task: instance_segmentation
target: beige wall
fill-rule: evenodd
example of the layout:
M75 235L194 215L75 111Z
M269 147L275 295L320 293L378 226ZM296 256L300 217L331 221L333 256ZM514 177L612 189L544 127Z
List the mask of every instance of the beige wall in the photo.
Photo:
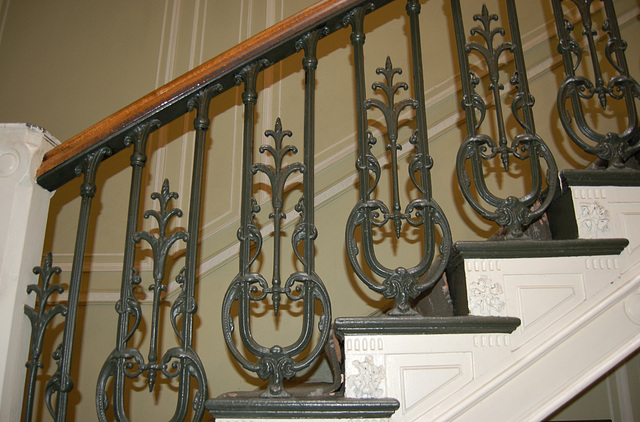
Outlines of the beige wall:
M561 409L548 420L556 421L603 420L630 422L637 420L640 414L640 353L636 352L624 362L582 393L576 398Z
M0 121L26 121L46 127L55 136L63 140L226 49L310 4L312 0L165 0L56 1L0 0ZM383 302L350 274L344 248L344 224L358 197L353 172L355 159L352 61L349 31L338 32L321 41L319 46L317 140L317 270L330 292L335 316L367 315ZM242 112L239 89L232 89L216 99L212 107L213 124L208 147L198 303L196 346L209 376L210 397L231 390L255 388L259 383L236 366L221 338L220 307L224 291L237 272L235 233L238 227ZM74 368L77 389L71 395L75 420L93 420L95 381L103 361L114 346L117 315L113 307L120 286L126 210L126 189L130 176L126 151L106 161L100 170L100 188L92 219L96 232L90 238L83 282L86 304L82 309ZM455 176L455 154L464 136L458 106L460 101L454 40L449 5L446 0L423 1L422 24L431 154L434 158L434 196L448 217L455 240L484 239L495 231L495 226L479 218L461 197ZM555 30L549 0L518 1L522 32L538 130L554 152L559 168L584 167L590 160L564 136L555 109L555 94L563 75L556 52ZM302 148L303 77L299 54L264 71L256 125L256 135L273 128L276 117L282 117L284 127L295 132L290 142ZM187 210L193 135L189 130L193 116L185 116L154 134L145 195L158 191L165 176L181 197L174 205ZM374 72L390 54L394 64L406 70L399 79L409 82L408 47L404 38L408 24L404 16L404 2L398 1L367 17L366 69L368 86L378 79ZM53 198L45 249L54 252L54 262L66 271L61 280L68 281L79 204L77 179L61 188ZM151 395L138 380L130 409L133 420L152 420L173 411L175 393L165 383ZM615 0L624 38L630 42L627 55L633 76L640 76L640 5L637 0ZM378 247L386 263L409 266L418 252L415 244L400 244L394 252L385 241ZM283 343L297 336L299 323L285 313L279 322L276 336ZM146 292L152 264L148 249L142 248L138 254ZM184 244L174 248L171 280L182 266ZM526 181L522 178L493 180L504 189L521 189ZM258 332L274 333L274 320L266 315L255 323ZM170 324L164 324L162 351L176 343ZM266 244L260 271L269 276L271 267L271 246ZM463 2L469 30L471 14L480 12L478 2ZM290 211L301 193L293 186L286 200ZM489 10L505 15L505 8L489 0ZM288 247L294 218L290 218L283 247ZM284 269L291 269L293 261L285 249ZM145 350L147 338L141 335L133 342ZM264 224L270 208L266 205L257 219ZM269 196L261 189L254 194L262 204ZM405 125L400 135L405 143L411 130ZM380 134L381 123L371 120L370 125ZM368 117L381 121L381 114L374 110ZM186 227L186 217L176 222L176 227ZM176 295L175 289L167 298L172 301ZM147 198L145 210L154 205ZM144 332L150 328L148 313ZM258 340L274 341L263 335Z

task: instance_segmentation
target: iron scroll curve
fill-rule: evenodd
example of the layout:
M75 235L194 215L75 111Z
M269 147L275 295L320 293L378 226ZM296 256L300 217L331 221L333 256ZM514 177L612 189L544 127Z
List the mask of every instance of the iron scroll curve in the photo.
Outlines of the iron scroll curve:
M52 255L49 251L45 256L43 265L34 267L33 272L39 276L40 285L33 284L27 285L27 294L34 292L37 298L35 307L24 304L24 313L29 319L32 331L29 351L30 359L26 362L27 376L23 422L31 421L32 417L38 372L38 369L45 367L40 359L43 349L44 336L47 328L56 315L67 316L67 306L62 304L48 305L49 299L54 293L60 294L64 292L64 288L59 284L51 284L52 276L62 273L60 267L52 266ZM45 403L51 416L55 418L56 414L51 398L53 393L47 392ZM53 354L59 357L61 344Z
M143 282L136 270L132 268L128 289L130 294L127 301L120 300L116 305L117 313L134 316L134 322L123 339L122 346L113 350L103 365L98 378L96 392L96 407L99 420L106 421L106 412L109 406L107 387L109 380L116 377L120 370L125 378L134 379L146 374L149 391L153 391L159 374L163 375L168 379L187 377L194 377L198 385L194 395L193 403L194 415L193 420L200 420L203 414L207 391L207 384L204 366L199 357L185 339L185 332L178 327L178 319L195 313L197 309L195 299L185 294L185 268L182 269L175 280L181 287L181 292L172 305L169 319L181 345L169 349L161 356L159 352L160 307L163 300L163 292L167 290L165 282L165 266L171 246L179 240L188 241L189 234L181 230L167 235L167 230L171 219L175 216L182 216L182 210L169 207L170 200L178 198L178 194L170 191L169 181L165 178L161 192L152 193L151 198L159 201L161 211L149 210L144 213L145 218L152 217L158 221L159 232L157 236L145 231L136 232L132 237L133 242L138 243L143 240L151 246L153 257L153 283L148 287L153 293L150 343L147 360L138 349L125 345L137 330L142 318L142 310L132 291ZM188 408L189 394L179 394L175 413L170 420L184 420ZM114 408L119 420L128 421L123 406L123 392L120 387L114 390ZM180 379L180 385L184 384L184 380Z
M581 33L587 45L584 50L574 37L575 25L566 17L562 4L563 0L552 0L553 9L559 41L558 49L563 59L565 76L557 95L557 107L561 124L571 140L586 152L598 157L592 168L598 170L637 170L637 164L631 158L640 151L640 125L638 119L636 102L640 100L640 84L630 75L625 53L628 44L622 39L612 0L603 0L605 19L600 31L607 36L607 43L597 42L598 32L593 21L592 6L593 0L569 0L576 6L583 29ZM596 98L604 111L608 108L608 99L624 101L626 113L627 125L622 131L601 133L587 118L585 110L586 102ZM587 60L583 60L585 53L591 58L590 62L591 78L579 72L580 66L586 66ZM614 73L607 82L605 78L604 66L610 66ZM599 60L598 45L604 45L603 58Z
M417 1L409 0L406 7L410 20L415 99L407 98L396 102L395 97L400 90L408 90L408 83L394 81L396 75L400 75L403 70L394 67L389 56L382 68L377 68L376 73L383 76L384 82L374 82L371 89L382 91L386 101L375 98L365 98L365 86L363 46L365 39L363 24L366 6L356 10L345 18L344 24L352 27L351 41L354 47L354 63L356 83L356 103L358 134L358 155L356 166L359 176L359 200L351 212L347 222L345 235L347 256L356 275L368 288L394 300L394 306L386 315L394 316L419 314L412 306L411 300L428 291L441 279L451 254L452 238L449 226L443 211L432 197L430 171L433 165L433 158L429 155L423 81L421 76L422 70L418 15L421 7ZM391 224L397 240L404 236L405 228L410 227L421 229L424 242L421 258L415 266L390 268L383 265L377 257L374 245L374 231L387 225ZM400 201L399 152L402 148L398 138L400 113L407 108L415 110L417 128L408 141L415 148L408 170L410 180L418 195L403 208ZM378 141L367 128L367 110L376 108L383 114L386 125L385 146L391 166L392 203L390 207L379 199L373 197L382 176L382 167L371 149ZM440 233L439 256L436 256L436 225ZM361 264L359 243L362 248L363 263ZM356 239L359 231L360 241Z
M487 7L483 4L481 13L472 18L482 24L471 29L470 34L479 37L479 41L466 42L459 0L451 0L463 91L462 107L465 111L467 136L459 148L456 163L456 171L460 188L466 200L483 218L494 221L502 227L498 239L514 239L533 238L537 233L525 230L531 225L542 218L559 188L558 172L554 157L545 142L536 132L532 109L535 101L529 89L514 0L506 0L511 40L495 45L495 36L505 37L506 31L501 27L493 28L491 24L499 19L497 15L489 13ZM531 177L529 191L520 197L511 195L504 197L494 194L486 183L483 164L498 158L507 174L513 160L528 161ZM469 55L473 52L478 53L486 65L489 90L495 106L497 141L480 131L487 114L487 105L475 89L482 81L470 68ZM501 94L505 87L501 82L500 57L507 52L512 53L515 64L515 71L508 81L515 89L510 109L520 132L509 142ZM546 168L545 177L541 165L544 161Z
M154 390L158 376L162 375L167 379L178 379L177 403L171 421L181 421L186 419L192 406L192 420L202 420L208 388L205 367L193 347L193 319L198 307L195 297L196 270L198 250L206 136L209 125L209 106L213 97L223 89L218 83L204 88L190 98L187 104L189 110L196 110L194 125L196 132L189 212L188 231L178 230L169 233L170 220L183 214L181 209L170 207L171 201L178 198L178 194L171 191L168 179L164 180L161 191L152 193L151 198L159 203L159 211L151 209L144 213L144 219L152 218L157 221L157 234L147 231L136 231L142 184L142 172L147 159L145 150L150 132L161 125L157 118L135 128L125 139L125 146L135 146L131 157L132 175L120 301L115 304L119 316L117 342L116 347L107 358L98 377L95 400L98 420L107 421L106 411L110 405L108 387L109 381L113 380L112 394L113 412L116 420L127 421L125 402L125 381L146 375L149 392ZM148 287L152 294L149 350L146 359L138 349L128 344L141 323L143 310L133 291L142 283L142 278L134 267L136 245L142 241L149 243L153 256L153 283ZM180 293L171 306L169 318L179 344L160 354L159 333L161 321L160 309L168 283L165 270L170 250L178 240L187 243L185 265L174 280L180 287ZM192 389L192 378L198 385Z
M315 271L314 241L318 235L314 222L314 107L315 73L317 64L316 47L318 40L329 32L325 27L304 34L296 44L298 50L304 49L305 88L304 161L284 164L286 155L295 155L298 151L295 146L283 144L285 138L293 135L291 131L284 130L280 118L276 120L274 129L266 131L265 135L273 139L273 145L263 144L259 149L259 153L272 156L273 164L254 163L254 117L257 98L256 81L259 72L269 64L266 60L260 60L246 66L236 77L236 82L244 84L243 101L245 108L244 118L241 221L237 236L240 242L239 271L226 292L222 308L222 325L224 338L229 350L242 367L257 374L262 380L268 380L268 387L259 396L263 398L276 398L291 397L291 393L285 389L284 382L312 364L324 349L329 339L332 319L330 299L325 286ZM298 339L288 346L264 346L255 339L251 327L251 305L271 299L272 310L277 318L284 298L292 302L302 303L302 327ZM258 173L264 174L271 188L271 212L269 216L273 225L273 271L271 283L262 275L252 270L252 266L262 251L263 237L254 217L261 209L253 195L253 177ZM283 222L286 217L284 212L285 184L293 173L302 173L303 194L295 207L300 217L291 237L291 249L303 269L290 274L284 281L281 274L281 242ZM254 358L247 358L235 342L234 308L237 303L238 333L245 351ZM320 335L314 336L317 313L319 317L317 326ZM312 340L317 343L311 347Z
M306 167L300 163L293 163L283 168L282 161L286 154L298 152L292 145L282 146L283 137L292 135L291 131L282 131L281 119L277 119L275 130L266 131L266 135L275 138L275 147L263 145L259 152L271 154L274 158L275 168L259 162L248 169L251 174L262 172L266 174L272 187L272 200L273 212L269 214L274 226L274 248L273 277L270 284L261 274L250 271L250 267L261 253L263 237L253 219L260 208L253 197L243 202L243 207L251 207L250 223L238 230L238 237L241 242L251 242L254 246L254 252L244 260L247 264L232 281L224 297L222 309L223 334L229 350L242 367L257 374L261 378L269 381L268 387L260 396L266 398L291 396L284 387L284 380L292 378L296 373L309 366L321 353L329 337L331 322L331 308L329 296L323 283L315 272L301 271L292 273L283 284L280 273L280 241L282 220L287 216L282 211L285 183L288 177L295 172L306 174ZM281 302L284 297L293 302L303 301L303 314L302 330L297 340L289 346L276 345L269 347L263 346L256 341L251 328L251 304L270 299L276 316L278 315ZM316 236L315 228L309 231L303 229L308 212L300 200L296 208L300 213L301 218L292 238L292 247L296 252L298 243L309 241ZM240 351L234 339L235 328L232 307L238 303L238 329L240 338L247 352L256 357L257 361L250 360ZM319 338L311 351L296 361L309 345L314 333L316 302L320 304L322 311L318 322ZM305 266L309 264L297 251L296 258Z

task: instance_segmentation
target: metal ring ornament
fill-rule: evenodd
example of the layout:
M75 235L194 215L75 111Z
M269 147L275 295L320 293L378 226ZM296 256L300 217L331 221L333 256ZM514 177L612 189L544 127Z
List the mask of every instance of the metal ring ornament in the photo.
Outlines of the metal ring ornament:
M284 347L278 345L267 347L260 345L253 336L250 325L250 308L247 301L261 301L274 291L260 274L252 273L245 276L237 276L231 284L224 297L222 308L223 333L225 341L230 351L242 367L257 374L260 378L269 380L269 387L261 397L291 397L283 386L284 379L290 379L299 371L309 366L321 353L328 339L331 322L330 300L324 284L317 275L298 272L289 276L281 292L293 301L303 300L306 309L303 315L303 329L298 339L291 345ZM323 311L318 326L320 337L311 352L299 361L294 360L308 345L314 331L315 300L320 302ZM235 326L233 320L232 307L238 301L238 322L242 342L247 351L258 358L258 362L252 362L240 351L233 337ZM294 287L296 283L302 284Z
M507 0L507 6L510 40L496 45L495 35L505 36L506 32L502 27L492 28L492 21L498 21L498 16L489 12L486 6L482 6L482 12L473 16L481 25L473 28L470 34L479 36L482 43L473 41L467 43L463 22L460 0L451 0L460 68L462 77L463 95L462 107L466 116L467 136L460 146L456 159L456 171L460 188L463 195L472 208L484 218L495 222L504 228L499 237L506 239L519 239L533 236L525 231L532 223L541 218L559 188L557 165L547 145L536 133L532 109L535 101L529 90L517 16L514 0ZM499 158L507 174L513 158L529 162L531 188L523 196L507 195L499 196L493 193L486 183L483 162ZM487 114L486 102L475 90L482 81L470 69L469 52L478 52L486 64L489 90L495 103L495 123L497 130L495 140L490 136L479 132ZM504 86L500 81L499 59L504 52L512 52L515 70L509 79L510 84L517 89L510 106L511 113L522 130L510 140L505 118L505 107L501 96ZM546 177L542 173L542 161L546 166ZM475 189L472 193L472 181Z
M401 218L414 227L425 226L428 216L433 226L437 225L442 233L442 240L439 248L440 256L433 264L429 252L425 250L422 259L416 266L409 268L400 267L393 269L385 267L377 258L372 239L372 226L382 227L393 217L388 208L384 203L378 200L360 201L353 209L347 222L346 235L346 249L349 260L357 276L372 290L382 294L387 298L395 299L394 307L388 315L406 315L417 314L411 307L409 299L414 299L424 292L430 290L442 277L451 254L452 238L449 226L443 211L435 201L420 198L412 201L406 206ZM383 278L383 282L376 282L365 272L358 259L359 251L356 235L357 226L361 226L363 249L363 255L369 269L376 275ZM377 221L375 217L382 215L382 219Z
M603 162L597 162L592 166L597 169L628 169L626 162L640 151L640 126L638 120L636 103L640 98L640 85L630 76L625 53L627 44L621 37L615 10L612 0L601 0L604 7L605 20L601 28L596 29L593 22L591 5L594 0L570 0L579 12L579 17L584 29L581 33L587 43L586 50L572 37L575 27L565 15L562 5L563 0L553 0L552 4L559 41L558 49L563 58L565 77L557 94L557 107L561 123L571 140L586 152L597 156ZM583 105L596 96L603 110L607 109L608 98L625 102L627 125L619 132L600 133L587 119ZM593 80L577 74L586 52L591 58L589 71ZM596 37L599 29L608 37L603 50L604 60L599 60ZM602 68L605 63L612 66L616 73L607 80Z

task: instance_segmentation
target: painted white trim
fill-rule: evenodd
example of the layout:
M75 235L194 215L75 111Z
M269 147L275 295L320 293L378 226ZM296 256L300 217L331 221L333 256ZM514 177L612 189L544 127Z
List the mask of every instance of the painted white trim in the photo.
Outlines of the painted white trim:
M570 341L571 337L608 310L619 304L640 285L640 263L627 273L628 277L623 286L616 289L609 295L596 303L586 312L557 331L545 341L536 343L535 347L527 350L515 364L509 367L467 396L457 396L458 406L440 415L438 420L450 420L473 408L477 404L481 402L498 389L508 384L536 362L564 343ZM536 409L527 414L522 420L541 420L563 405L603 375L619 362L640 347L640 330L635 337L614 352L606 356L591 367L586 369L583 375L560 387L553 397L549 397Z
M630 389L628 374L626 365L621 365L614 373L614 377L616 384L618 399L618 406L620 410L622 422L633 422L637 419L634 418L633 407Z
M31 332L31 325L24 312L25 306L34 307L36 294L25 295L28 284L39 284L38 278L33 271L34 263L39 262L43 247L50 200L52 193L37 185L34 176L44 154L59 143L42 128L26 124L0 124L0 156L2 163L0 170L0 214L3 218L0 222L0 316L0 328L0 420L5 421L19 420L21 414L23 389L15 386L23 386L26 374L25 359L28 355Z

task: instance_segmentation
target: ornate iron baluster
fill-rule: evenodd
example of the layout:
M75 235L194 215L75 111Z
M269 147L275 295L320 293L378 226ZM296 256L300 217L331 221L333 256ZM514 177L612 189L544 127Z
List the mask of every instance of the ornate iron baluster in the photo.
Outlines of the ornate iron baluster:
M318 235L314 222L314 209L315 189L314 180L315 128L315 74L318 63L316 48L319 39L329 33L327 27L306 34L296 44L297 51L304 50L305 54L303 61L303 67L305 71L305 114L304 137L304 169L311 169L305 173L303 183L303 196L296 209L303 218L296 228L292 237L292 247L298 258L304 265L306 274L313 274L315 270L315 262L314 241ZM303 242L304 252L302 258L298 253L298 243Z
M207 394L206 374L201 360L192 348L193 316L197 309L195 298L195 283L200 225L200 218L206 137L210 122L208 117L210 100L222 89L219 84L204 89L188 101L189 110L198 109L194 123L196 134L188 232L178 231L167 236L167 230L170 219L174 216L182 216L182 211L178 209L168 209L169 200L178 198L178 194L170 191L168 179L163 182L162 192L151 194L152 199L157 199L160 204L160 213L152 210L145 212L144 218L154 217L158 222L160 236L156 237L147 232L135 232L137 222L142 173L146 157L144 153L149 132L161 123L156 120L137 128L125 142L135 144L131 162L133 167L125 260L121 298L115 308L120 315L117 347L107 359L99 376L96 398L99 419L105 422L108 399L106 389L109 378L115 376L114 391L114 410L117 420L128 420L124 410L124 377L135 378L146 372L150 392L153 388L159 371L167 378L180 378L177 406L171 421L185 420L189 407L191 377L196 378L199 390L195 394L193 400L193 420L201 420L204 412L204 404ZM141 281L134 267L135 244L144 239L152 248L154 261L153 278L155 283L148 288L153 292L150 344L147 363L139 350L127 347L127 343L138 327L141 317L140 306L132 291ZM181 285L182 291L171 307L170 318L173 328L180 342L180 346L169 349L161 358L158 352L158 335L160 319L159 311L162 291L166 290L165 282L165 266L170 248L178 239L187 242L186 264L175 280ZM130 317L134 318L133 328L128 325ZM180 315L182 324L177 326Z
M375 82L372 87L383 91L387 100L387 104L377 99L365 99L364 84L363 46L365 39L363 28L364 15L372 6L365 6L355 10L346 17L344 23L352 26L352 43L354 47L354 63L356 79L356 97L358 136L358 159L356 165L359 173L360 199L352 211L346 227L347 254L356 274L371 289L395 300L395 305L389 315L413 315L418 313L410 306L410 301L434 286L441 277L448 261L452 240L447 220L436 201L431 196L430 170L433 163L428 151L427 130L419 28L417 16L421 10L417 1L408 0L407 11L410 18L414 80L417 100L411 98L395 103L395 94L399 89L409 89L406 83L393 83L394 75L402 73L401 69L393 67L389 57L384 68L378 68L376 72L383 75L386 83ZM388 221L392 221L397 239L401 237L405 222L414 227L421 227L424 235L424 246L421 260L416 266L409 268L399 267L394 269L385 267L376 257L373 241L374 227L383 227ZM370 149L377 141L367 129L367 110L373 107L379 109L385 117L388 143L386 148L390 153L392 177L392 205L391 210L379 199L370 199L381 177L380 165ZM398 156L401 146L398 142L399 113L408 106L417 110L417 129L409 140L416 150L409 166L409 176L420 194L419 198L411 200L403 211L400 202ZM355 237L357 227L360 227L363 255L367 265L374 274L383 279L382 284L372 279L362 267L358 258L359 251ZM436 224L442 233L439 258L434 260L436 249L435 236Z
M58 361L58 368L45 387L45 398L49 411L55 415L55 420L60 421L66 420L68 397L68 393L74 388L70 375L74 339L81 282L91 205L96 189L95 179L98 166L105 157L111 154L111 149L104 147L85 156L83 160L74 170L77 175L84 174L84 181L79 192L82 198L71 274L66 317L62 342L54 353L54 360ZM55 412L51 403L52 395L57 392Z
M132 368L130 360L134 361L139 365L145 361L136 349L128 348L127 343L139 326L142 316L140 305L134 294L134 289L141 281L135 268L135 259L136 243L134 239L138 222L143 172L147 160L146 151L147 142L150 132L160 126L160 121L155 119L136 128L125 139L125 145L129 146L133 145L134 150L131 157L132 172L127 223L125 239L124 259L121 288L121 296L116 305L116 310L119 314L118 321L118 330L115 350L110 354L102 368L97 387L96 398L96 408L98 412L98 418L102 421L106 421L105 411L108 405L106 386L108 379L115 376L113 386L113 411L117 421L127 420L125 411L124 398L125 381L127 376L127 370ZM130 318L134 318L131 326Z
M258 377L269 380L268 388L260 397L290 397L284 386L284 380L292 378L296 373L310 365L322 351L328 338L331 321L330 301L324 285L314 270L313 242L317 235L313 221L314 205L313 172L314 100L316 57L316 42L327 31L321 28L306 35L297 44L297 48L306 50L303 65L306 74L304 164L296 162L283 167L283 159L288 152L294 154L298 151L293 145L282 146L284 136L293 136L290 131L283 130L280 119L276 120L275 130L264 133L274 139L274 146L262 145L259 152L271 154L275 162L273 167L261 163L253 164L254 127L254 110L257 99L256 80L258 73L267 63L263 61L248 65L237 78L238 83L244 82L243 101L245 105L245 121L243 167L243 189L241 219L241 226L238 232L240 243L240 270L228 289L224 299L222 316L224 336L230 351L244 368L257 373ZM290 301L303 301L303 316L302 331L296 342L286 347L275 345L271 347L262 346L254 339L250 325L251 303L266 300L270 295L277 316L282 295L286 296ZM251 266L261 252L262 236L254 221L254 216L260 209L252 195L253 177L258 171L268 175L272 190L272 203L273 211L270 215L274 225L274 248L273 277L271 285L261 274L251 272ZM280 273L281 250L280 241L282 220L287 216L282 212L285 184L288 177L296 171L304 174L303 195L295 209L301 213L301 219L292 236L292 247L297 257L304 266L304 271L291 274L283 285ZM231 307L238 301L238 320L241 341L248 352L258 358L257 363L247 359L239 350L233 339L234 325ZM308 348L313 334L317 301L321 304L322 312L318 326L320 337L318 342L308 354L296 361L300 354ZM298 250L299 242L303 243L304 252L302 257Z
M430 171L433 165L433 159L429 154L428 141L425 92L419 16L421 10L421 6L418 0L407 0L406 11L410 21L410 35L414 96L418 105L416 109L416 120L415 145L417 152L413 160L409 173L411 177L415 177L416 172L420 171L420 181L413 180L414 185L420 190L426 200L432 199L432 192ZM435 236L430 219L430 214L426 214L424 229L431 232L426 238L429 245L435 245ZM435 248L429 248L431 255L426 257L427 261L432 261Z
M207 379L204 367L198 355L193 349L193 320L197 307L195 296L198 256L198 246L200 242L200 232L204 175L205 149L208 130L210 124L209 113L209 108L212 98L224 90L219 83L201 90L188 103L189 110L195 109L197 113L193 123L196 133L190 197L187 247L184 272L180 273L176 280L182 287L182 291L180 295L175 301L171 309L170 319L175 332L181 342L180 346L168 350L162 358L162 363L166 366L173 360L177 359L179 363L174 361L173 366L178 369L173 375L163 371L166 376L171 377L180 376L178 405L173 420L183 420L188 410L191 377L195 378L198 384L199 390L195 393L192 406L194 410L194 421L202 420L204 412L204 405L208 395ZM178 316L182 316L181 323L181 331L178 327Z
M479 35L484 43L466 42L459 0L451 0L463 90L462 106L466 113L467 136L457 154L457 172L459 184L464 196L473 209L485 218L496 222L503 227L502 236L507 239L523 237L526 228L541 217L549 205L558 187L557 169L554 158L544 141L536 134L532 110L534 99L529 90L514 0L506 0L511 36L511 41L494 46L496 35L505 36L504 28L491 28L491 21L498 21L498 16L489 12L484 4L481 13L474 15L474 20L481 22L482 26L471 28L471 35ZM484 178L483 160L491 160L499 156L506 173L513 158L529 161L531 176L531 188L528 193L521 197L510 196L503 198L493 194L487 186ZM480 84L480 79L470 70L469 55L473 51L479 52L487 65L490 90L496 107L497 143L488 135L479 132L486 115L486 103L476 91L476 86ZM513 53L516 69L509 82L518 89L511 103L511 112L524 132L516 135L512 141L508 142L501 96L504 86L500 81L499 56L508 51ZM547 167L546 181L547 189L543 190L541 163L543 159ZM472 179L479 197L494 210L488 209L476 199L471 190ZM473 177L468 175L466 165L470 161Z
M41 286L32 284L27 287L27 294L35 292L37 299L37 311L33 308L27 305L24 306L24 312L29 319L32 327L30 350L30 359L26 364L28 372L24 414L23 415L23 421L31 421L32 415L38 368L43 368L43 364L40 360L45 331L52 319L59 314L66 316L67 312L67 307L61 304L55 305L47 309L47 303L50 296L54 293L62 294L64 290L62 286L56 284L50 285L50 281L54 274L60 274L61 270L59 267L52 267L52 255L49 251L45 257L43 267L37 266L33 268L34 274L38 274L41 281ZM55 417L52 407L48 405L50 413Z
M561 122L569 137L579 146L587 152L595 155L605 162L608 169L621 169L626 168L625 162L640 150L640 130L635 101L640 98L640 85L630 76L625 54L627 44L621 37L615 10L611 0L602 0L607 16L601 29L608 34L608 40L604 48L604 55L617 74L605 82L596 45L597 30L593 28L591 9L592 0L570 0L578 9L584 29L582 35L586 38L594 81L576 73L582 61L584 51L572 36L574 25L565 17L561 0L552 0L553 8L559 40L558 50L563 56L565 78L558 93L557 105ZM606 110L608 97L617 100L624 100L626 108L628 123L626 128L620 133L600 133L587 121L582 103L591 99L596 95L602 108ZM605 167L599 163L595 163L594 168ZM566 101L570 102L571 113ZM574 127L573 119L578 130Z
M169 200L178 198L178 194L169 190L169 182L165 178L161 193L152 193L150 198L159 200L160 206L160 212L149 210L144 213L145 218L154 217L157 221L159 228L159 236L156 237L148 232L136 232L132 238L137 242L144 240L151 246L153 254L153 276L154 284L149 286L149 290L153 292L150 344L148 356L148 363L140 365L141 370L147 372L149 391L153 391L158 370L164 369L158 363L158 343L159 315L162 291L166 291L166 287L163 283L165 276L165 266L169 251L172 245L179 240L187 241L188 235L183 231L177 231L168 236L166 232L171 218L175 216L182 217L182 211L176 208L168 209Z

